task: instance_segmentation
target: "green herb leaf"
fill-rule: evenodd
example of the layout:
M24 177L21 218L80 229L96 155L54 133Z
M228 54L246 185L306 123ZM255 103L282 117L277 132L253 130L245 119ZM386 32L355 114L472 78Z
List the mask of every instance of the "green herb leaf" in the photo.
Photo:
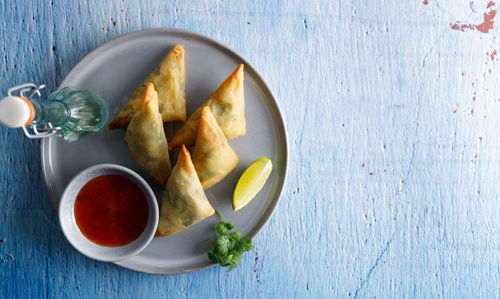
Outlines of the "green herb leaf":
M227 272L229 272L239 265L243 257L243 253L252 249L253 247L252 240L248 238L241 239L242 235L239 231L229 232L234 228L234 224L225 222L225 221L221 214L216 210L217 215L221 218L221 222L214 228L217 235L215 242L208 241L211 250L208 254L208 258L212 261L220 265L225 267L229 266Z
M248 251L252 249L253 248L252 241L251 239L247 238L245 238L238 243L238 247L245 251Z
M223 222L220 222L216 227L215 229L217 234L219 235L223 235L227 234L228 229L227 229L225 224L227 223Z
M235 242L240 240L242 236L240 232L238 231L233 232L230 236L231 240L235 241Z

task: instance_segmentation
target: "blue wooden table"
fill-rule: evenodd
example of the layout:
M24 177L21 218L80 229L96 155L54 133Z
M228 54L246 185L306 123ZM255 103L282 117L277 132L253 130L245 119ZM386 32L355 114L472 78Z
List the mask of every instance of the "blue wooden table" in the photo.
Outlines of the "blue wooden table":
M172 276L158 276L139 273L86 258L71 247L62 234L55 211L46 194L40 170L39 142L26 139L20 130L0 129L0 298L74 297L131 298L333 298L500 298L500 60L500 18L495 14L500 2L474 0L286 1L95 1L0 1L0 89L3 95L10 86L26 82L44 83L53 91L72 67L92 49L123 33L154 27L187 29L215 38L241 54L261 73L274 92L287 122L290 150L289 177L281 200L270 222L254 240L255 249L244 257L241 266L229 274L216 266L196 273Z

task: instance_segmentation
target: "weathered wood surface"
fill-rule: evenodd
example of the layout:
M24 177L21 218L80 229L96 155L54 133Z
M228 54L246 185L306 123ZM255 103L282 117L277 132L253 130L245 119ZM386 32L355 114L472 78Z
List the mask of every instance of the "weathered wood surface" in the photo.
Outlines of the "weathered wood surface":
M38 142L25 139L21 132L0 127L0 298L62 297L144 298L211 297L237 298L418 297L459 298L499 298L500 291L500 63L495 51L500 49L498 15L492 29L461 24L479 24L500 6L487 1L443 0L413 1L150 1L32 1L0 1L0 47L1 91L22 82L46 83L52 91L75 64L90 51L104 42L121 34L145 28L170 27L196 31L221 41L247 58L265 78L275 94L287 121L290 149L289 177L281 202L267 226L254 240L256 249L245 257L241 266L230 274L216 267L195 273L173 276L155 276L133 272L110 264L93 261L77 253L62 236L55 212L46 194L41 175Z

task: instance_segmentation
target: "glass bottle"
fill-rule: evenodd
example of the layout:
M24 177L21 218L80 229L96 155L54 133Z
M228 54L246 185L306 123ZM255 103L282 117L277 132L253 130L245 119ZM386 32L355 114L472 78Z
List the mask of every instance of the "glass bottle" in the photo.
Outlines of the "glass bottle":
M98 96L86 90L81 90L71 87L66 87L49 95L47 101L43 102L36 98L41 96L40 90L45 86L37 86L33 84L25 84L9 89L8 96L0 100L0 122L9 127L16 128L21 127L24 131L26 136L30 138L43 138L54 134L69 142L74 141L90 133L98 132L103 128L107 121L108 117L108 110L104 101ZM16 91L19 95L14 95ZM29 92L29 96L24 94Z

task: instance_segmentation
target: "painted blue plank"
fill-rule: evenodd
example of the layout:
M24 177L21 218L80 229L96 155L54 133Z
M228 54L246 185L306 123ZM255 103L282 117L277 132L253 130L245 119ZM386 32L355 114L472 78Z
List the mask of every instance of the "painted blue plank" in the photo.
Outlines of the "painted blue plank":
M497 8L498 4L488 8L489 1L473 1L473 6L445 0L404 2L386 0L369 3L365 1L151 1L91 2L23 0L16 3L0 2L0 90L27 81L44 82L53 90L77 62L98 45L123 33L154 27L172 27L195 31L217 39L240 53L252 63L271 86L283 111L288 127L291 160L289 180L278 208L268 224L255 240L256 249L245 257L240 267L229 274L219 268L175 276L156 276L132 272L110 264L93 261L77 253L65 240L59 228L56 215L46 195L41 175L38 143L24 138L20 132L0 128L0 288L5 298L32 297L190 297L257 298L388 297L492 298L500 296L500 170L498 158L500 154L500 62L493 52L500 49L496 16L494 28L485 33L474 30L457 31L449 27L456 22L481 24L484 13Z

